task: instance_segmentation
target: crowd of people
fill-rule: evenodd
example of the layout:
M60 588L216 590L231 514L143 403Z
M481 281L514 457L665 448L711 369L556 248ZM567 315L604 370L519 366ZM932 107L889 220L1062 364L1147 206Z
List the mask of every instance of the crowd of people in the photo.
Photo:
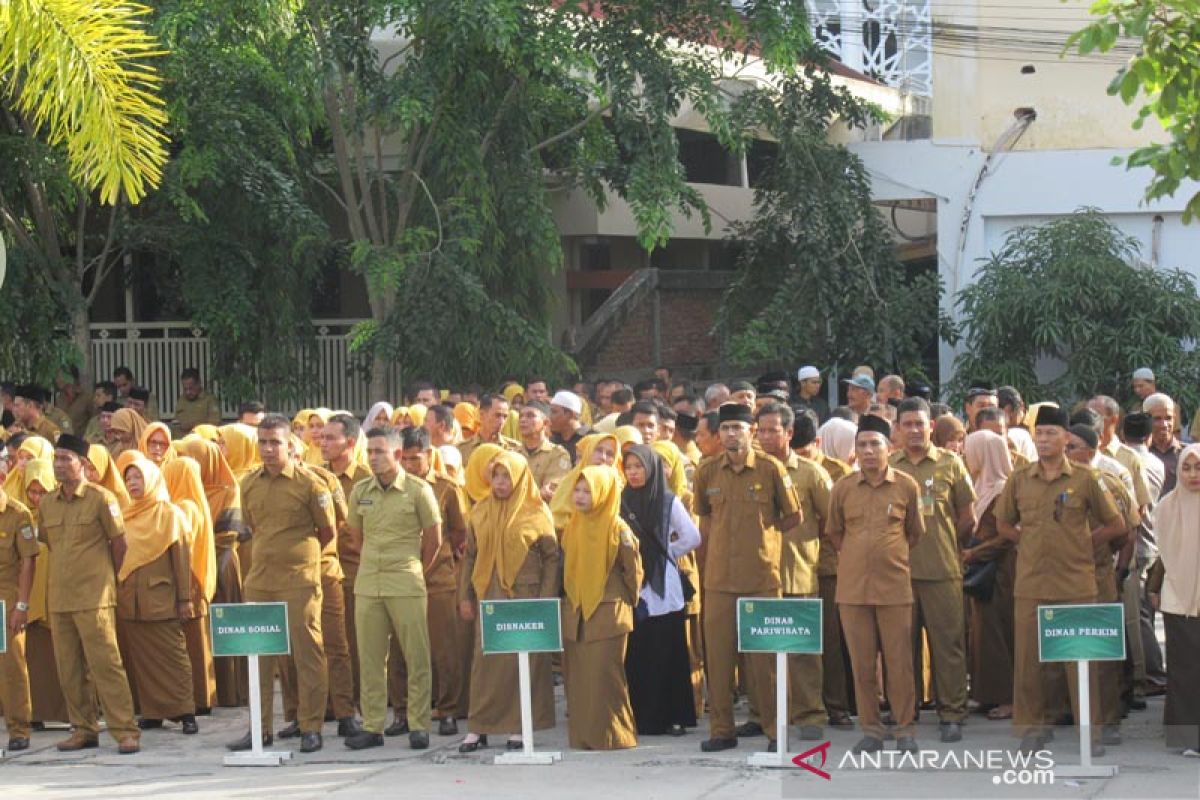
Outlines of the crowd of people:
M862 730L854 751L917 750L915 721L924 709L936 714L941 742L960 741L970 713L1011 720L1022 751L1043 749L1056 726L1080 719L1075 669L1038 661L1038 605L1107 602L1125 607L1127 658L1092 670L1093 752L1121 743L1121 719L1165 692L1165 740L1174 751L1200 756L1200 445L1180 441L1178 408L1144 368L1132 375L1136 401L1127 409L1107 395L1028 407L1014 388L973 385L960 412L931 400L929 387L860 367L844 380L845 406L825 402L820 369L805 365L795 374L702 385L660 371L635 385L607 379L556 390L542 378L506 381L494 391L413 384L402 406L378 401L362 419L345 411L306 408L290 418L247 402L227 425L194 368L181 373L181 395L168 424L126 367L87 394L70 373L55 388L1 384L5 447L0 513L0 599L7 605L8 649L0 658L0 696L13 752L47 722L70 722L61 752L98 747L100 712L121 753L138 752L143 731L172 725L191 735L214 706L245 707L249 693L244 660L213 657L208 616L213 603L286 602L291 654L261 659L263 742L296 737L304 753L321 750L327 721L353 750L405 735L414 750L466 728L458 750L522 746L516 655L482 655L476 618L482 600L560 598L564 652L531 655L533 730L555 726L554 683L564 684L572 749L634 748L642 736L684 736L707 715L703 752L725 751L754 736L776 749L775 660L768 654L738 652L736 602L743 597L821 598L824 652L789 656L789 720L803 740L824 739L824 727ZM275 728L275 680L283 693L284 725ZM750 716L737 725L734 702L744 693ZM1154 628L1162 613L1170 670ZM250 732L229 748L251 749Z

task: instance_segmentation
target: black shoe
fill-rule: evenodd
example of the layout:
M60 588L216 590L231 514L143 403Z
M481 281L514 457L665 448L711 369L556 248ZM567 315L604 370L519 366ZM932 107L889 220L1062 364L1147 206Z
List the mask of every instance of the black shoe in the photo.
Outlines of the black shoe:
M818 741L824 738L823 730L820 726L812 725L801 725L799 733L800 739L807 741Z
M668 731L668 735L675 737L680 737L686 735L687 731L684 725L677 724L673 724Z
M383 735L362 730L345 737L344 743L349 749L358 750L381 746L385 743Z
M31 723L31 730L34 732L43 732L46 730L45 723L41 721L35 721Z
M212 708L208 706L201 706L196 709L195 716L210 716L212 713Z
M277 738L282 739L286 739L295 738L301 735L298 721L293 721L276 733Z
M919 749L913 736L901 736L897 738L895 749L900 752L918 753Z
M726 750L736 748L739 740L735 737L723 738L713 737L700 743L700 749L704 752L717 752Z
M180 721L182 733L186 735L192 735L197 734L199 730L195 715L187 714L189 715L183 715L178 721Z
M962 735L961 724L957 722L943 722L940 726L940 741L943 743L951 743L961 741Z
M235 752L248 751L252 750L252 742L251 733L248 732L245 736L238 740L227 745L227 749ZM262 743L263 747L270 747L273 743L273 736L269 733L262 733Z
M738 738L762 736L765 732L760 723L755 721L749 721L739 726L735 729L735 734Z
M459 734L457 722L454 718L442 718L439 722L438 735L443 736L450 736Z
M427 731L412 731L409 735L410 748L414 750L423 750L429 748L429 735Z
M516 751L523 750L523 741L518 738L516 739L509 739L506 743L506 749L510 751Z
M1118 728L1114 726L1106 726L1102 729L1101 736L1101 743L1104 745L1114 746L1121 745L1123 741L1122 736Z
M1135 697L1128 701L1130 710L1141 711L1147 709L1147 704L1145 699L1140 697Z
M323 738L320 732L313 731L311 732L305 732L301 734L301 740L300 753L311 753L321 750L323 746Z
M163 719L143 718L137 721L137 725L140 730L162 729L163 725Z
M772 753L776 753L778 750L778 745L776 740L770 740L767 747L766 752Z
M396 720L384 730L385 736L392 737L404 734L409 733L409 727L406 720Z
M1031 755L1043 749L1045 745L1045 740L1040 736L1036 734L1028 734L1023 736L1018 747L1018 752L1022 754Z
M852 730L855 726L853 721L849 714L842 712L829 715L829 726L841 730Z
M26 737L12 737L8 742L7 749L14 752L21 751L28 749L30 745L29 739Z
M347 738L364 731L361 725L353 716L338 720L337 736Z
M465 742L460 743L458 750L461 753L471 753L488 746L487 735L481 735L476 741L470 742L463 741Z
M851 751L854 754L881 752L883 748L883 744L882 740L871 736L864 736L859 742L854 745Z

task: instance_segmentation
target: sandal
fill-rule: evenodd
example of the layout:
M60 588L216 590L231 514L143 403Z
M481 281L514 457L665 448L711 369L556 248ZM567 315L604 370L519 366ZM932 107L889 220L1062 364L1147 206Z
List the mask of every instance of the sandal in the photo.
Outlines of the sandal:
M988 719L996 721L1012 719L1012 705L999 705L988 711L986 715Z

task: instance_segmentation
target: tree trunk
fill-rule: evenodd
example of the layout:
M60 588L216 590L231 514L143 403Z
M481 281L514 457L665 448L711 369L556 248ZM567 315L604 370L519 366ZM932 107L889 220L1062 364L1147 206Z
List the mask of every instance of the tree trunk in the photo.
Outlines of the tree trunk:
M70 318L70 329L72 342L81 356L80 367L80 384L90 395L90 387L96 379L95 372L95 365L90 342L89 312L82 297L77 297Z

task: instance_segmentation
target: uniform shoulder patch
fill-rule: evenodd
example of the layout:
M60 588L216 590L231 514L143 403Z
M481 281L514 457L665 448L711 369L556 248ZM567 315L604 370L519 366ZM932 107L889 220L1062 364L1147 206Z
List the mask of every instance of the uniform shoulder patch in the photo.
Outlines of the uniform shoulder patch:
M121 518L121 514L119 504L115 502L110 502L108 505L108 509L112 517L119 520Z
M317 501L319 506L323 508L327 507L331 501L331 494L327 491L319 491L317 494Z
M27 540L31 540L35 537L35 533L31 525L24 525L20 530L21 537Z

